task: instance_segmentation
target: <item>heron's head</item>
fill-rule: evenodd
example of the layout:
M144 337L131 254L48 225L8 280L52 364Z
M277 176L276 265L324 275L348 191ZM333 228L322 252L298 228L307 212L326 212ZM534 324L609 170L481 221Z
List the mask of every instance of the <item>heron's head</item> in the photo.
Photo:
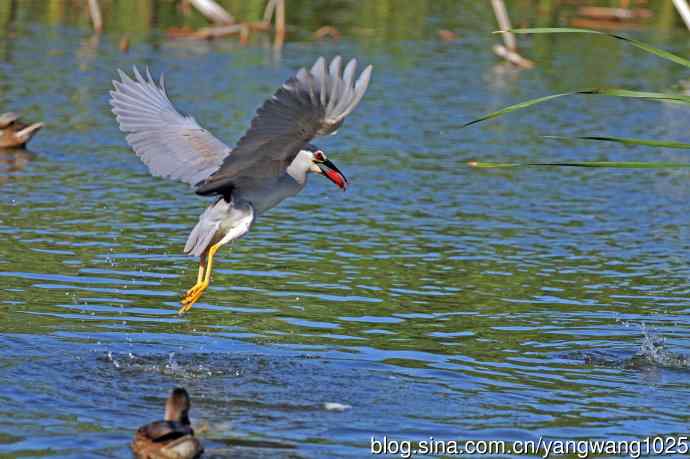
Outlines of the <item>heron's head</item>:
M337 167L328 159L326 155L321 149L314 145L309 144L304 147L300 153L307 156L309 163L308 171L323 175L325 176L334 183L342 190L346 190L348 183L347 179Z
M174 388L166 402L165 417L165 421L176 421L185 424L189 424L190 397L184 388Z

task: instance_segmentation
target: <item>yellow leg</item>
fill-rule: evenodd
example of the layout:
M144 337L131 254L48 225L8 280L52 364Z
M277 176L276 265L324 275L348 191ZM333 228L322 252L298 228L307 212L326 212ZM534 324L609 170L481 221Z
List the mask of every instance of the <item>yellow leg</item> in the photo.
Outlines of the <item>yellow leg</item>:
M196 292L203 288L202 285L206 267L205 264L207 259L203 258L200 262L199 267L196 283L192 287L186 291L185 295L182 300L183 307L179 311L178 309L178 314L181 314L187 311L190 308L185 308L184 306L187 299L192 297Z
M206 267L201 261L196 284L187 291L181 302L182 307L178 310L178 314L182 314L190 310L193 305L202 295L210 283L210 276L212 268L213 258L215 254L221 245L217 243L211 246L206 257Z
M204 276L206 265L207 260L204 256L200 261L198 273L197 278L195 285L191 288L186 291L185 296L191 295L192 293L193 292L199 288L198 286L202 283Z
M188 289L185 295L188 295L196 289L197 285L201 284L204 276L206 259L202 258L200 261L198 273L196 282L194 286L192 288Z
M200 263L197 279L196 284L201 283L202 280L204 275L205 268L204 264L204 260L203 259Z

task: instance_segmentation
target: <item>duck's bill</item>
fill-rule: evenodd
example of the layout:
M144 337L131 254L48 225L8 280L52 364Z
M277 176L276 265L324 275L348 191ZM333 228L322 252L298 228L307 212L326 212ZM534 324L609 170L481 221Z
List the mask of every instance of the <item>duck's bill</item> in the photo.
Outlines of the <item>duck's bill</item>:
M341 172L330 160L327 160L322 162L318 163L318 166L321 170L324 175L341 189L345 191L349 183L346 178Z
M27 142L35 133L41 129L45 125L42 123L34 123L22 129L16 133L17 137Z

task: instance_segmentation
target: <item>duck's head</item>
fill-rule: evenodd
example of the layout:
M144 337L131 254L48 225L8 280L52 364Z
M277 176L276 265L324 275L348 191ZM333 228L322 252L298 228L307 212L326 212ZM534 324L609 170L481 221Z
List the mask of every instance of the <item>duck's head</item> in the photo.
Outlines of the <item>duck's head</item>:
M164 419L167 421L174 421L189 425L190 423L189 417L190 403L190 399L186 389L177 387L172 391L166 402L165 415Z
M21 122L17 114L9 112L0 115L0 148L22 147L43 127L43 123L26 124Z

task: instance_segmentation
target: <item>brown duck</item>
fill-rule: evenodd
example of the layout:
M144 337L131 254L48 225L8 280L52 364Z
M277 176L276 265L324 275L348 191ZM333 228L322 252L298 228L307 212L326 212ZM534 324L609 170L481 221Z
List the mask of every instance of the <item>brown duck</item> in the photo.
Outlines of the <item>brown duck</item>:
M186 390L182 388L175 388L171 393L166 402L164 420L150 423L139 428L136 433L131 445L132 450L137 459L188 459L199 458L203 452L203 448L198 440L194 436L194 432L189 421L190 399Z
M0 148L5 148L24 147L28 141L32 138L35 133L43 127L43 123L26 124L20 121L18 115L11 112L0 115Z

